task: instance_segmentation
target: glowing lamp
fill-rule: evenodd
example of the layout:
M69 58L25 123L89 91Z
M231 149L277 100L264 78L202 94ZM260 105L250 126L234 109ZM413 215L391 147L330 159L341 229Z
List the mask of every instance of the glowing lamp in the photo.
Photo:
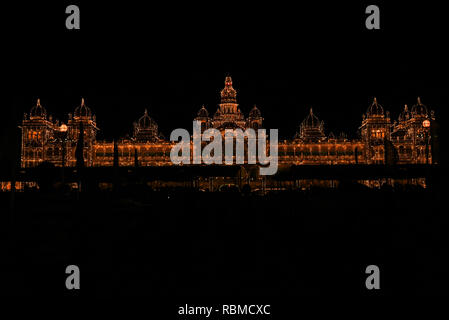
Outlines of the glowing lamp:
M63 124L62 124L59 129L61 132L66 132L68 129L67 125Z
M427 118L426 120L424 120L422 124L423 126L423 127L427 128L430 127L430 122Z

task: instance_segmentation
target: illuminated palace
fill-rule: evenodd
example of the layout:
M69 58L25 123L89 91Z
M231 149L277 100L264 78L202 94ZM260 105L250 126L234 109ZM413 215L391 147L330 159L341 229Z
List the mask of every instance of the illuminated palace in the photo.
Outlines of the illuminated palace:
M306 117L300 124L299 129L293 139L278 142L278 156L279 166L310 164L332 165L343 164L379 164L391 162L401 164L433 163L430 142L430 123L435 120L434 112L429 110L419 99L410 109L406 105L396 121L392 122L390 115L375 98L363 116L359 138L350 140L343 135L339 136L325 133L323 124L311 109ZM114 142L96 140L98 129L93 112L82 98L80 105L70 114L66 124L55 121L41 104L39 100L24 117L20 127L22 131L21 167L32 167L48 161L56 166L76 166L76 152L83 152L85 166L112 166L116 157L120 166L156 166L173 165L170 159L170 151L175 142L164 139L160 133L156 122L147 111L133 124L133 135L129 138L123 138ZM254 105L246 118L237 104L237 92L233 87L231 77L226 77L220 103L212 117L204 106L200 108L195 119L201 122L202 129L215 128L220 130L240 128L244 130L248 128L259 129L264 125L261 111ZM76 147L80 140L83 144L82 149ZM83 131L82 141L80 137L80 127Z

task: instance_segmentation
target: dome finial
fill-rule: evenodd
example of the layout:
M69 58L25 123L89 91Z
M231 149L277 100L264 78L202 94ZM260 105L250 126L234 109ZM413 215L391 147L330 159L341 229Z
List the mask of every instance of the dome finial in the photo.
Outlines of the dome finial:
M310 109L310 114L313 115L313 110L311 106Z
M227 73L225 79L225 86L232 86L232 78L229 73Z
M422 104L421 101L420 97L417 97L417 104L420 105Z
M37 101L37 106L41 106L40 102L40 98L38 98Z
M148 115L147 107L146 109L145 107L144 114L147 115Z
M373 103L377 104L377 98L375 97L374 96Z
M81 106L84 106L85 104L84 98L82 96L81 101Z
M233 104L237 104L236 99L237 93L235 89L233 88L232 84L233 84L231 76L227 75L225 79L225 86L221 91L221 104L231 103Z
M405 104L404 109L407 113L408 110L408 108L407 104Z

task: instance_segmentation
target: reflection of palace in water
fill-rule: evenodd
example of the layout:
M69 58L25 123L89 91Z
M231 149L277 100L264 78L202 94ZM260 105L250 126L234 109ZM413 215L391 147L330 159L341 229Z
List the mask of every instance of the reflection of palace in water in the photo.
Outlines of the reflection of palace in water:
M390 115L375 99L364 114L360 129L360 138L350 140L343 134L336 136L331 133L326 136L323 124L310 108L309 113L300 125L298 131L293 139L280 141L278 145L279 166L310 164L332 165L341 164L374 164L391 163L406 164L433 163L430 136L431 125L435 119L434 112L429 110L419 99L410 109L406 105L396 121L391 122ZM25 114L21 126L22 132L21 167L34 167L43 162L50 162L57 166L75 166L77 145L79 141L80 128L83 128L83 150L85 166L112 166L114 162L114 153L120 166L154 166L173 165L170 160L170 151L174 143L163 138L158 131L158 125L150 116L147 111L134 124L133 136L113 142L95 140L97 132L96 118L83 99L80 106L76 107L73 114L69 114L67 124L62 124L49 116L39 100L31 109L30 114ZM202 130L209 128L216 128L220 130L241 128L243 130L250 128L257 129L262 128L263 119L260 110L254 105L246 119L237 102L237 91L233 88L231 77L226 77L225 86L221 93L221 103L212 117L205 107L201 107L195 119L201 122Z

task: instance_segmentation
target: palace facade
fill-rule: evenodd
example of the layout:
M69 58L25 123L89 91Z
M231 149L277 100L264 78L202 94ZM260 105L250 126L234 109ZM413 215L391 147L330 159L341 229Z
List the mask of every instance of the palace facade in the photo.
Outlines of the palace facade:
M278 160L279 166L310 164L328 165L349 164L378 164L389 163L406 164L433 163L430 139L430 128L435 118L434 112L428 109L419 99L410 109L405 106L398 119L392 122L390 115L375 98L363 116L358 139L348 139L345 135L335 136L331 133L325 134L324 126L312 109L301 123L295 136L291 140L278 141ZM77 155L83 154L85 166L113 166L115 161L119 166L160 166L173 165L170 159L170 152L174 142L164 139L160 133L156 122L146 111L133 125L133 135L129 138L123 138L116 141L101 141L96 139L98 128L96 122L96 117L83 99L78 107L69 115L66 124L52 119L38 98L36 105L24 116L20 127L22 131L21 160L21 167L33 167L47 161L57 166L76 166ZM237 91L233 88L232 79L228 76L225 80L225 85L221 93L219 106L212 116L203 105L199 110L195 119L201 122L202 129L215 128L220 130L241 128L244 132L247 128L257 129L263 128L263 118L260 110L255 105L250 111L247 118L242 112L237 102ZM80 129L84 132L80 136Z

